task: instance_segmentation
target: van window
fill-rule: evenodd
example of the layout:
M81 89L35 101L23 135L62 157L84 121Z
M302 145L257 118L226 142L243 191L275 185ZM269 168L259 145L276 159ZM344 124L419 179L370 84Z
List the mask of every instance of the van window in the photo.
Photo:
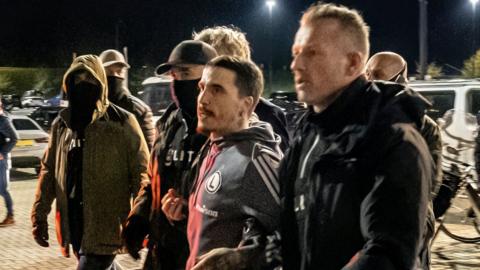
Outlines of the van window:
M16 130L38 130L38 127L31 121L27 119L13 119L12 122Z
M454 90L436 91L421 91L420 89L419 93L426 98L432 103L432 108L428 109L427 113L432 119L436 120L442 117L446 111L454 108L455 94Z
M479 113L480 109L480 89L471 89L467 94L467 112L474 114L472 115L476 115Z
M171 97L170 90L170 83L162 83L160 84L150 84L144 85L143 91L139 93L139 97L147 104L151 107L153 115L161 115L163 111L167 108L169 104L173 102Z

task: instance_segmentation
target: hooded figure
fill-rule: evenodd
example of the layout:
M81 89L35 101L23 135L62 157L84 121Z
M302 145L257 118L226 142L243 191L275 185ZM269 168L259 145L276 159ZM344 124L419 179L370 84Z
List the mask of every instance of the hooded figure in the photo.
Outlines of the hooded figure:
M69 256L69 247L71 243L75 254L79 260L79 269L110 269L115 255L122 246L120 229L130 209L130 199L139 189L141 184L148 182L147 170L148 156L148 148L137 121L133 115L109 102L105 72L98 57L93 55L87 55L76 58L64 76L63 87L69 102L68 107L59 113L52 125L49 144L44 155L32 212L33 237L40 246L48 246L48 231L47 216L51 209L52 202L56 198L56 223L57 237L64 256Z
M140 99L131 94L126 83L126 70L130 68L123 55L119 52L113 49L109 49L101 53L99 57L102 61L106 73L108 85L108 97L109 101L134 114L141 128L149 149L151 149L153 145L155 137L155 130L151 108Z

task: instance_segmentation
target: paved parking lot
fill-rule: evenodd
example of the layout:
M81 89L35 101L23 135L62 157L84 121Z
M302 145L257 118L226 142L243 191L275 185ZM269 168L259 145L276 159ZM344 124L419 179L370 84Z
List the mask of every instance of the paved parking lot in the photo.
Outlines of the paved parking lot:
M21 172L14 175L17 180L11 183L11 190L14 201L16 224L10 227L0 228L0 270L21 269L43 269L47 270L64 269L75 269L76 263L75 258L65 258L60 255L60 251L56 240L55 231L52 225L49 227L50 243L50 248L43 248L37 245L32 238L31 233L30 212L33 200L36 185L36 181L32 173ZM461 269L480 269L480 244L465 244L452 240L444 234L440 233L433 246L432 251L432 270ZM466 234L474 235L475 231L469 226L461 223L461 214L462 208L450 211L452 216L457 216L452 220L457 224L453 224L455 232L462 231ZM120 269L140 269L141 262L135 262L127 255L119 255L117 261ZM3 218L5 211L3 200L0 200L0 218ZM53 215L50 215L49 224L53 225Z
M30 212L33 202L36 185L36 181L33 171L26 171L30 173L16 173L12 176L20 180L12 181L10 189L14 202L15 218L16 222L14 226L0 228L0 270L21 269L43 269L47 270L66 269L76 269L76 260L72 253L72 258L64 258L61 254L59 246L56 237L54 225L54 218L52 214L49 215L49 224L50 248L45 248L38 246L32 238L31 231ZM136 262L127 254L118 256L116 260L119 269L140 269L141 262ZM4 201L0 199L0 218L4 218L5 212Z

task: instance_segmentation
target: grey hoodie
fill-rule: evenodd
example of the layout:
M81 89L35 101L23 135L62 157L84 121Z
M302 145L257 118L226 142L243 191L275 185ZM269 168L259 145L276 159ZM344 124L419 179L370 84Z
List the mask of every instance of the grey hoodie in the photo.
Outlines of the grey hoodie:
M273 133L271 125L265 122L255 122L247 129L207 142L200 156L199 168L189 201L189 214L187 231L190 248L190 256L187 263L187 269L193 267L196 257L218 247L237 247L242 237L242 230L246 219L253 217L264 227L269 231L278 227L280 208L278 175L277 171L279 162L283 155L279 147L280 141L279 136Z

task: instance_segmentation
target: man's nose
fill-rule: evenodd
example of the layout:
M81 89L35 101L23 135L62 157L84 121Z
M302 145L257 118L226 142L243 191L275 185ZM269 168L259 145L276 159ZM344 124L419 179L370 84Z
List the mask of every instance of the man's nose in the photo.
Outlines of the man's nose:
M291 61L290 69L293 71L298 70L302 70L304 69L303 60L301 56L299 55L292 57L292 63Z
M206 94L207 90L205 88L205 90L200 92L197 99L197 103L200 104L208 104L208 95Z

